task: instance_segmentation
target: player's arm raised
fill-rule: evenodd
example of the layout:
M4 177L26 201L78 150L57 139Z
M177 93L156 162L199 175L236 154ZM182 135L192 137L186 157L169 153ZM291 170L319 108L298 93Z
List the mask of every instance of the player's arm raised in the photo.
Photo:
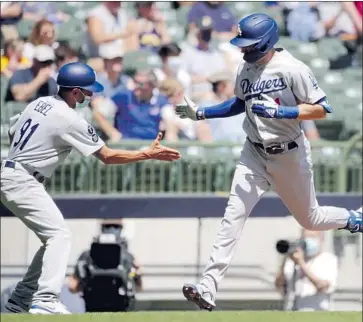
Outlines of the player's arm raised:
M176 150L162 146L160 142L162 138L162 133L159 133L157 137L149 148L145 150L134 151L113 149L110 148L105 145L100 149L93 154L104 163L107 164L125 164L140 161L153 159L157 160L168 161L172 161L177 160L181 157L180 153Z
M195 121L207 119L220 118L231 117L245 112L245 102L237 97L235 96L230 99L226 101L219 104L207 107L201 107L197 106L194 102L187 97L184 97L185 104L180 104L176 105L175 109L175 113L182 119L187 118L191 119Z

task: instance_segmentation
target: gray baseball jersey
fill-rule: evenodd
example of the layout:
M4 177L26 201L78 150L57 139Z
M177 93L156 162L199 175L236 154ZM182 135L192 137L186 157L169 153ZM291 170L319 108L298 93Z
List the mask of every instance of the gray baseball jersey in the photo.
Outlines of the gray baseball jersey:
M24 165L30 166L35 170L47 177L51 176L55 169L69 154L74 147L77 150L84 156L88 156L100 149L104 144L91 125L90 125L72 109L58 96L46 96L38 99L30 103L19 116L15 123L10 129L10 133L13 137L8 157L8 159L19 162Z
M278 104L286 106L295 106L299 103L315 103L326 96L323 90L319 87L315 78L309 67L294 57L285 50L276 50L275 54L270 62L265 66L260 66L256 64L249 64L242 61L238 69L235 90L235 95L246 102L246 116L243 127L248 137L254 142L267 144L272 143L280 143L296 139L301 134L301 125L299 120L282 119L269 119L259 117L251 112L251 108L253 101L259 99L259 94L264 93L274 99Z

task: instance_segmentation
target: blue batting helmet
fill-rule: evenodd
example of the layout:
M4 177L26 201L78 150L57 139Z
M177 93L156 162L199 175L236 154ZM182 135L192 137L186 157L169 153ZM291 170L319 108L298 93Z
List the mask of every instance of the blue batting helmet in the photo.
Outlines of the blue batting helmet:
M57 83L60 87L71 88L79 88L87 90L93 92L102 92L104 88L101 84L96 81L96 73L89 65L78 62L74 62L65 65L60 68L57 78Z
M250 63L254 63L261 58L278 42L279 36L279 30L276 21L266 14L258 13L254 13L243 18L238 25L238 35L230 41L230 43L240 48L247 47L252 45L256 45L252 50L244 54L244 60Z

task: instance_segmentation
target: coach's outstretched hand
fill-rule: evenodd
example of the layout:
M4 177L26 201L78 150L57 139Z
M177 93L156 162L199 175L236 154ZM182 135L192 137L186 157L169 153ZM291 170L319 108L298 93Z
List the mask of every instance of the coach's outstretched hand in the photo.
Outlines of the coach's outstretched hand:
M187 97L185 96L184 98L185 104L180 104L176 105L175 109L175 113L182 119L188 118L193 120L196 121L197 119L197 112L198 106L191 100Z
M144 152L150 157L148 158L153 159L165 161L174 161L180 159L181 156L180 152L171 148L165 147L164 146L160 144L160 142L163 136L161 132L159 132L156 138L153 142L150 148Z

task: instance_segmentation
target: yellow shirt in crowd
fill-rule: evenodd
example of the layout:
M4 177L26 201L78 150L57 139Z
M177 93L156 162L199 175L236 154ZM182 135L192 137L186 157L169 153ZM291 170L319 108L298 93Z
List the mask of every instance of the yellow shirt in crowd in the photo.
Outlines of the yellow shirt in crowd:
M5 70L9 63L9 58L5 56L1 56L0 61L0 71L1 73ZM22 57L19 64L20 64L21 67L25 67L30 66L30 62L28 58L24 57Z

